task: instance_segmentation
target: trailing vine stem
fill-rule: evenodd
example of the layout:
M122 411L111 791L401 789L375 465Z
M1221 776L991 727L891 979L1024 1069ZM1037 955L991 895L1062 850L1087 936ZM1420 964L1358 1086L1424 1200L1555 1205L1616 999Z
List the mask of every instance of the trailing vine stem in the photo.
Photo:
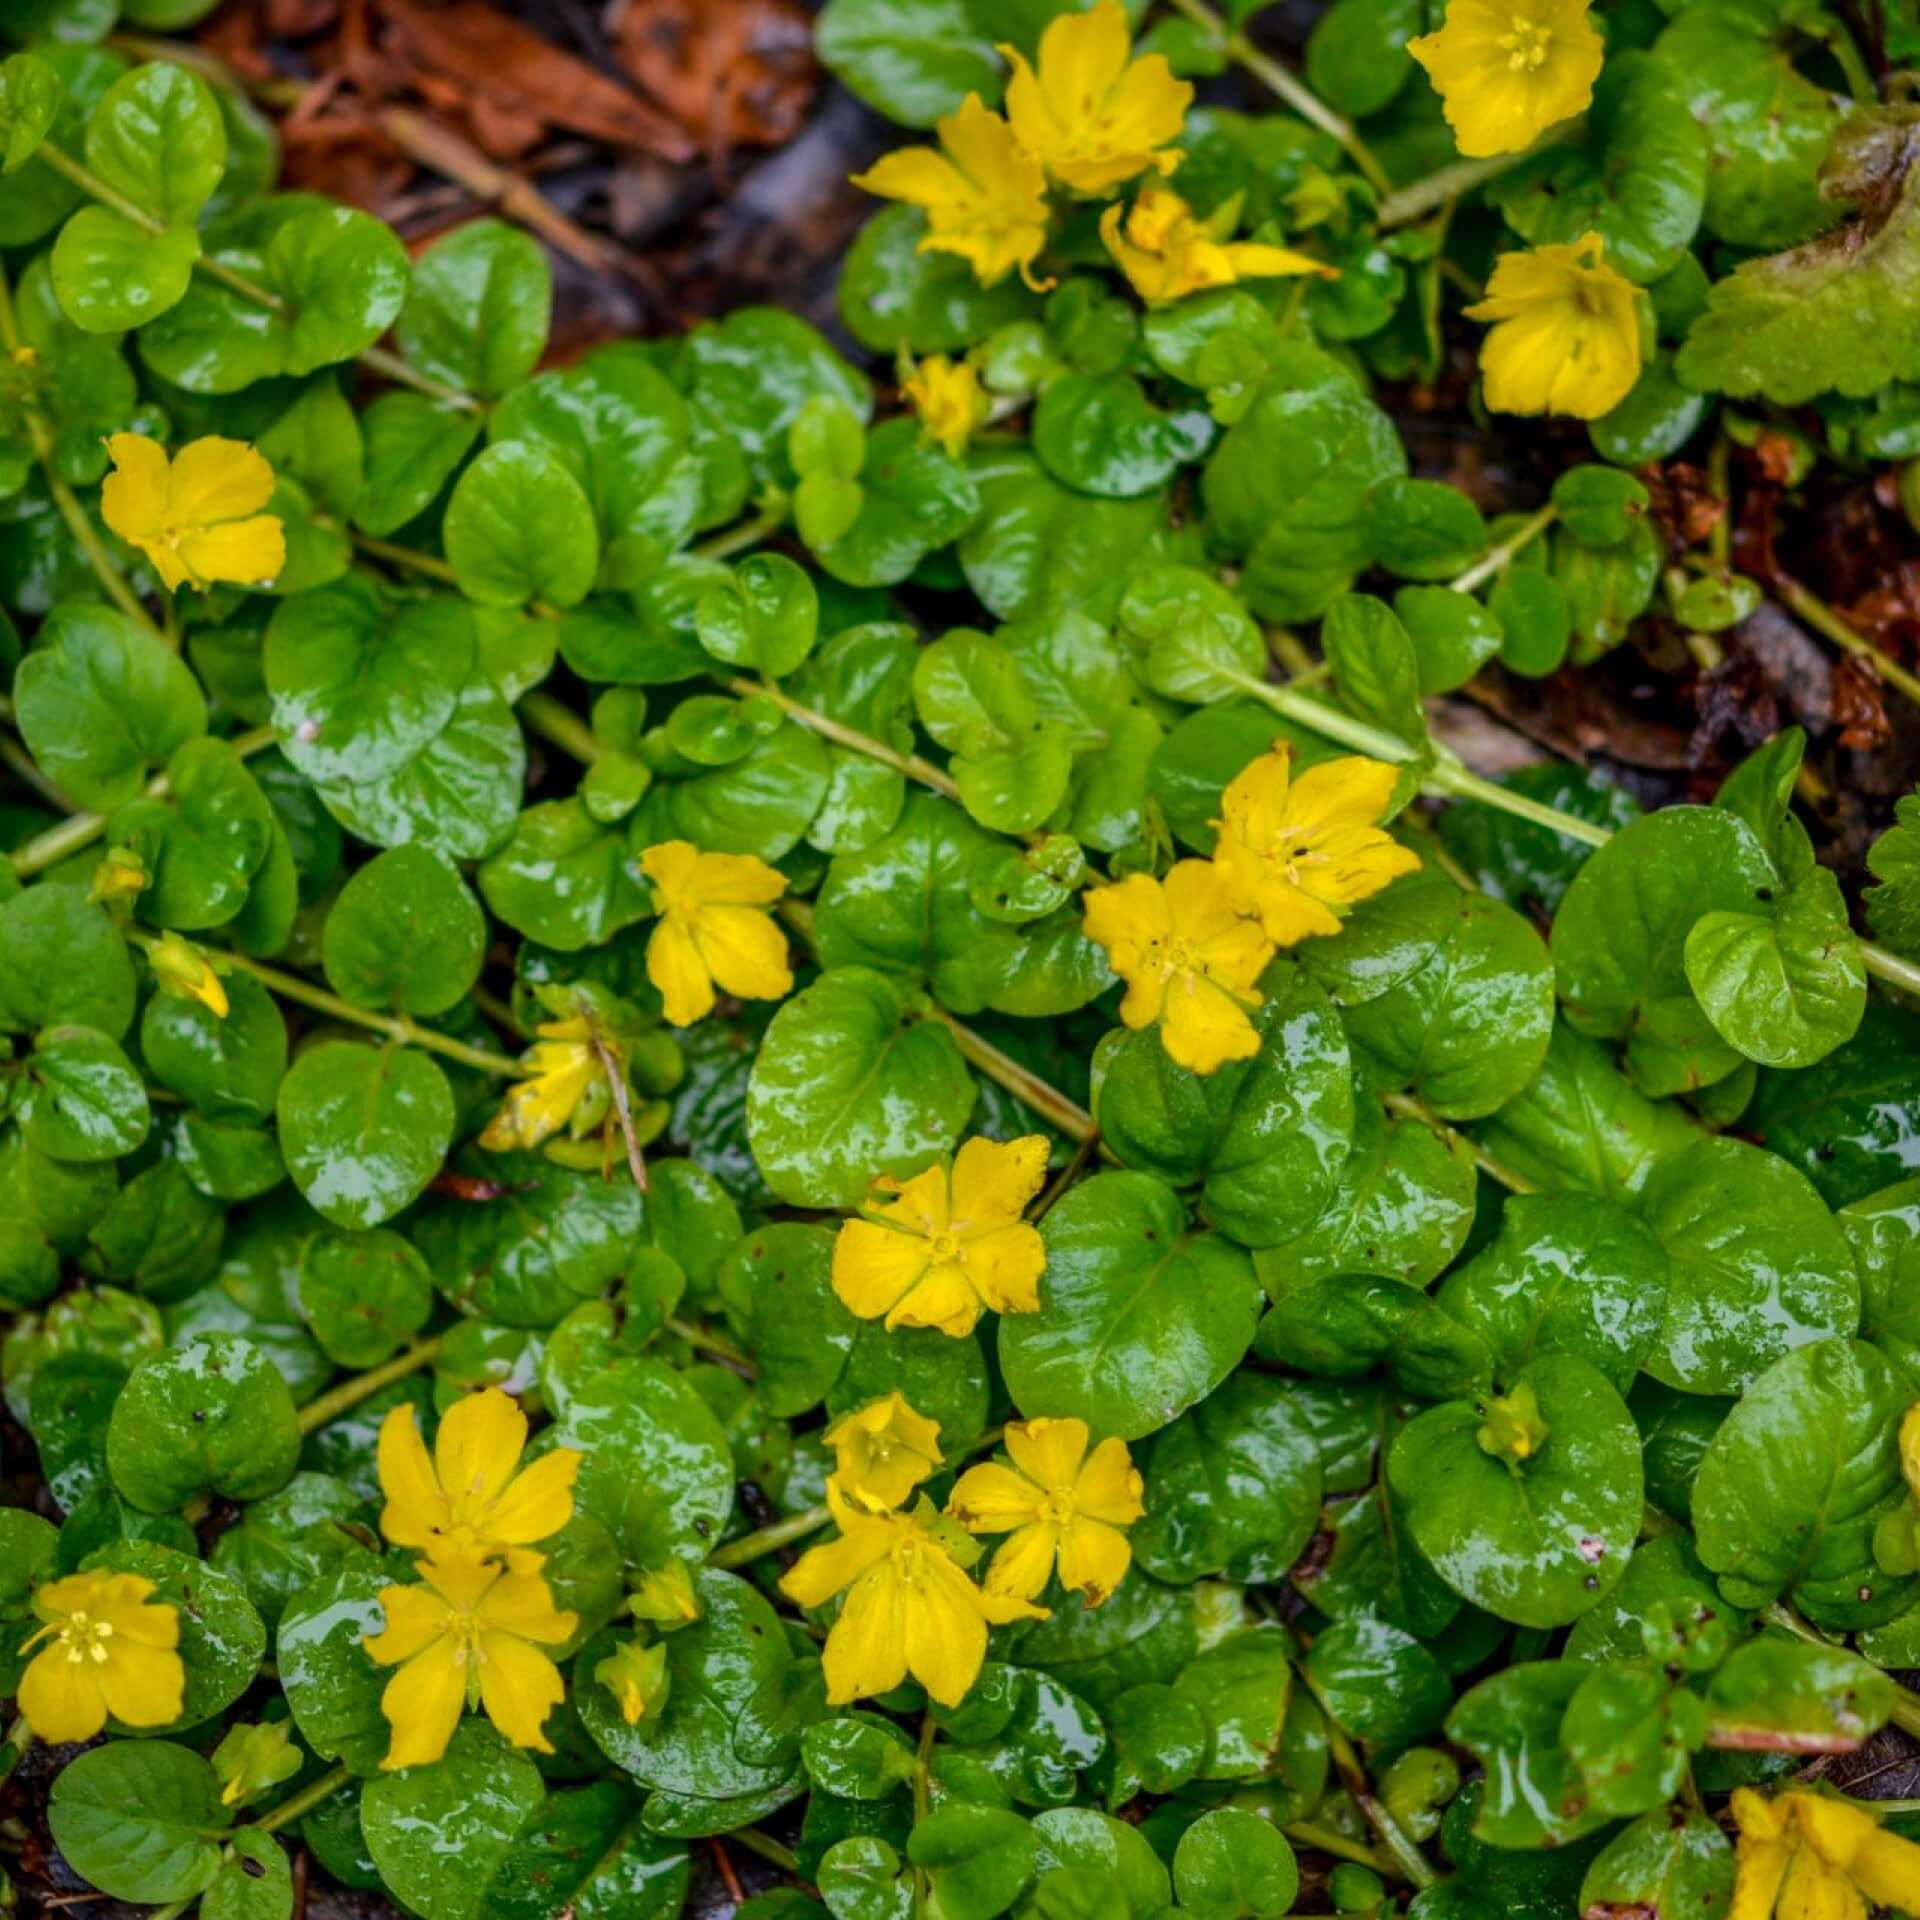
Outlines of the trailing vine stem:
M297 1419L300 1434L308 1435L337 1418L387 1386L432 1363L441 1348L441 1337L435 1336L414 1343L397 1356L378 1367L356 1374L326 1390L298 1410Z
M166 223L140 207L50 141L41 142L34 154L81 190L152 237L166 233ZM356 357L362 366L397 385L404 385L441 404L472 414L485 415L487 405L476 397L419 372L399 356L377 347L365 348ZM194 261L194 269L252 303L280 316L293 311L283 297L211 256L203 254Z

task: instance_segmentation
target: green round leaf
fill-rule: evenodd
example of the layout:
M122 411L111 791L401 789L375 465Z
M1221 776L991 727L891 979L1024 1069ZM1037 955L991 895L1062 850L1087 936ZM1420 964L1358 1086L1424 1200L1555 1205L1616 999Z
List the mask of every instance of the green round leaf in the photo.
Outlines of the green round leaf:
M61 1852L78 1873L111 1898L149 1903L190 1900L212 1884L221 1860L221 1833L231 1823L231 1811L220 1802L220 1785L207 1761L189 1749L163 1741L112 1743L79 1755L56 1777L48 1805L48 1823Z
M422 1256L396 1233L378 1229L362 1233L335 1231L315 1233L305 1245L298 1284L301 1307L317 1340L330 1357L344 1368L365 1369L381 1365L427 1323L434 1300L432 1276Z
M431 1058L415 1050L382 1050L358 1042L324 1041L303 1051L281 1084L276 1113L288 1167L303 1196L333 1225L357 1229L378 1225L416 1199L442 1165L454 1131L455 1108L445 1074Z
M1171 1189L1145 1174L1103 1173L1070 1190L1046 1217L1042 1230L1048 1250L1039 1313L1005 1318L1000 1325L999 1354L1009 1391L1023 1414L1082 1417L1097 1432L1132 1440L1165 1425L1223 1381L1250 1344L1258 1311L1258 1290L1247 1256L1215 1233L1190 1231L1185 1209Z
M394 328L403 355L422 372L451 386L486 397L500 396L534 371L546 346L552 293L551 274L544 249L528 233L497 220L483 218L461 225L424 250L414 264L411 288Z
M358 1006L429 1018L454 1006L479 979L487 933L479 905L449 859L421 846L400 846L380 854L351 877L327 917L322 950L327 979L335 991Z
M0 904L0 1029L21 1032L71 1024L95 1029L116 1038L125 1034L132 1021L136 988L125 941L104 909L89 902L80 888L41 883Z
M1289 1842L1270 1822L1249 1811L1224 1806L1205 1813L1181 1835L1173 1860L1174 1884L1182 1910L1201 1916L1201 1920L1270 1920L1289 1911L1298 1892L1299 1874Z
M447 509L444 536L448 557L463 592L484 606L517 606L538 598L561 608L577 605L591 589L599 563L599 539L588 498L558 456L534 442L500 441L486 449L463 473Z

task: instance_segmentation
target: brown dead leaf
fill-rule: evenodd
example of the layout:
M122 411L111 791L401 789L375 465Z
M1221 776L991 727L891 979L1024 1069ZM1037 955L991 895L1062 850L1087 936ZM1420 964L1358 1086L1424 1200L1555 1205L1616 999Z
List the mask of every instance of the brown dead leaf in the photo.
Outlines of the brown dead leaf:
M693 159L697 148L679 125L627 88L480 0L452 0L431 7L411 0L378 0L377 11L385 25L382 48L395 61L412 68L420 81L434 77L464 89L476 104L484 103L497 131L508 122L498 116L529 118L595 139L680 162Z
M625 0L613 25L615 51L627 72L687 130L716 165L736 146L780 147L803 125L819 84L808 14L795 0Z
M1652 515L1672 548L1687 548L1704 542L1726 513L1726 504L1713 494L1705 469L1687 463L1674 462L1664 467L1649 464L1636 474L1649 491Z
M1714 761L1722 740L1731 737L1735 758L1779 732L1780 712L1777 694L1759 662L1747 653L1730 649L1720 664L1701 676L1694 687L1698 719L1689 743L1689 761L1697 772Z
M1832 682L1833 718L1840 728L1837 744L1856 751L1876 751L1892 742L1892 728L1886 712L1882 685L1871 663L1859 656L1845 655L1835 663Z

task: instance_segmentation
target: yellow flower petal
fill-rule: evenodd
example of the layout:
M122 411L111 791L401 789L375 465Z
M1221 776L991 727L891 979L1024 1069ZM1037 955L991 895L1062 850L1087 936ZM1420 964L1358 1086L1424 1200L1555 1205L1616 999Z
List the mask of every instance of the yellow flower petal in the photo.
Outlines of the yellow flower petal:
M651 882L660 919L648 943L648 976L662 995L668 1022L689 1026L713 1009L715 985L743 998L781 998L792 988L785 937L763 908L785 893L785 877L751 856L707 853L682 840L656 844L644 851L638 864Z
M792 990L793 976L788 963L789 941L776 922L765 912L740 906L710 906L701 913L694 934L703 959L715 982L723 989L739 998L780 999Z
M34 1611L43 1624L19 1650L41 1647L21 1678L18 1706L37 1737L49 1743L88 1739L100 1730L109 1712L129 1727L160 1727L180 1717L184 1698L185 1670L177 1651L179 1623L177 1608L152 1599L154 1584L140 1575L94 1570L48 1582L34 1594Z
M856 1316L870 1320L890 1312L920 1280L931 1262L929 1244L926 1238L867 1221L847 1220L834 1240L832 1282L837 1298Z
M1295 250L1252 243L1223 244L1175 192L1151 184L1142 189L1131 210L1110 206L1101 217L1100 232L1104 244L1143 301L1152 306L1167 304L1194 292L1236 284L1239 280L1308 274L1329 279L1338 278L1338 270Z
M1040 1310L1038 1285L1046 1264L1045 1243L1037 1229L1025 1224L1017 1224L967 1236L964 1243L964 1273L969 1286L985 1306L1000 1314L1034 1313Z
M966 1141L956 1154L950 1177L951 1225L958 1234L984 1226L1006 1224L1019 1220L1045 1183L1050 1148L1045 1136L1030 1135L1003 1144L979 1136Z
M1114 1436L1101 1441L1080 1469L1072 1490L1076 1512L1117 1527L1129 1525L1143 1516L1143 1480L1124 1442Z
M564 1682L553 1660L511 1633L488 1631L479 1634L479 1681L483 1708L498 1731L515 1747L549 1753L555 1750L543 1731L546 1716L565 1698Z
M435 1465L438 1481L453 1505L456 1519L488 1505L505 1489L525 1445L528 1430L526 1417L514 1400L494 1387L460 1397L442 1416L435 1442Z
M1062 1536L1059 1525L1043 1519L1014 1531L1010 1538L997 1550L986 1573L985 1586L991 1592L1028 1601L1036 1600L1051 1579Z
M897 1687L907 1675L906 1596L890 1567L883 1563L868 1570L855 1582L822 1650L828 1703L838 1705Z
M716 1002L713 983L690 929L679 920L661 919L649 939L646 957L647 976L662 996L664 1017L673 1026L688 1026L710 1014Z
M165 449L147 435L124 433L111 436L104 443L115 468L102 481L101 512L109 528L122 539L137 545L159 538L166 524L169 501L169 464Z
M123 1641L103 1665L98 1679L108 1712L128 1727L162 1727L179 1718L184 1706L185 1666L178 1653L168 1649L138 1647Z
M416 1410L409 1402L391 1408L382 1421L377 1444L377 1468L386 1503L379 1522L386 1538L399 1546L426 1547L436 1529L447 1522L446 1504L420 1432Z
M958 1339L970 1333L987 1305L966 1270L957 1260L932 1263L914 1287L889 1311L884 1324L888 1332L901 1327L936 1329Z
M939 1424L917 1413L897 1389L838 1420L823 1436L825 1444L835 1452L836 1479L850 1501L870 1508L889 1509L897 1507L942 1464L938 1446Z
M888 1175L877 1178L863 1210L880 1220L917 1234L934 1237L947 1230L950 1222L949 1181L948 1168L937 1163L901 1182Z
M466 1666L459 1659L453 1638L444 1635L399 1668L382 1691L381 1710L393 1731L388 1751L379 1764L383 1772L432 1763L443 1758L466 1702Z
M1589 21L1586 0L1449 0L1442 30L1410 41L1407 50L1429 73L1462 155L1478 158L1526 149L1544 130L1586 110L1603 63L1604 43Z
M67 1649L57 1642L44 1648L29 1664L19 1684L17 1706L38 1740L50 1745L91 1740L106 1724L107 1704L90 1662L70 1660Z
M1501 256L1488 283L1486 298L1466 310L1468 317L1495 323L1480 350L1486 404L1494 410L1523 415L1557 413L1588 420L1610 411L1635 386L1641 366L1640 335L1633 285L1604 262L1602 237L1589 233L1573 246L1549 245Z
M364 1644L371 1658L379 1665L397 1665L412 1659L446 1634L452 1612L445 1598L430 1586L424 1585L395 1585L382 1589L379 1596L386 1624L381 1632L367 1637Z
M1096 195L1155 167L1170 173L1180 156L1160 150L1179 137L1194 89L1175 79L1163 55L1150 55L1129 64L1130 31L1120 0L1100 0L1091 10L1056 15L1039 41L1037 74L1015 48L1000 48L1014 69L1005 94L1008 120L1023 146L1042 161L1051 177L1078 191Z
M268 585L285 569L286 551L283 521L274 516L258 515L246 520L183 533L177 544L178 557L192 579L209 582L224 581L248 585Z
M1114 1526L1086 1517L1077 1517L1064 1531L1058 1555L1058 1570L1061 1583L1068 1591L1081 1593L1089 1607L1101 1606L1111 1595L1131 1565L1131 1548L1123 1532Z
M1003 1440L1014 1465L1036 1485L1050 1492L1070 1492L1087 1451L1090 1435L1086 1422L1076 1418L1037 1418L1028 1422L1009 1422Z
M827 1488L828 1506L840 1531L839 1538L807 1550L780 1581L780 1591L801 1608L816 1608L844 1590L893 1550L900 1516L868 1514L851 1505L839 1487L830 1481Z
M180 523L204 526L243 519L265 507L276 489L273 468L255 448L245 442L209 435L185 445L171 460L169 510Z
M948 1513L971 1533L1004 1533L1033 1523L1044 1501L1046 1491L1026 1476L996 1462L985 1462L969 1468L956 1483L948 1501Z
M945 355L933 353L920 361L904 384L903 393L919 419L923 436L956 459L964 450L971 436L989 418L990 402L971 363L964 361L955 363Z
M921 1583L906 1596L910 1603L902 1607L906 1668L937 1703L957 1707L977 1679L986 1654L987 1628L978 1591L946 1554L933 1550L923 1554Z
M578 1450L556 1446L521 1471L493 1503L487 1529L490 1538L505 1545L526 1545L546 1539L562 1530L572 1519L574 1504L572 1491L584 1456Z

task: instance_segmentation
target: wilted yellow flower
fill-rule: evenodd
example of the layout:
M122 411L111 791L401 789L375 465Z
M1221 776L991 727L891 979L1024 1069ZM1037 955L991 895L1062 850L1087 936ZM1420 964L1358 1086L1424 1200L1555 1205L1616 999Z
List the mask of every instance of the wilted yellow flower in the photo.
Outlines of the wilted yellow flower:
M1604 43L1589 21L1587 0L1449 0L1442 30L1409 41L1408 51L1428 72L1463 156L1484 157L1524 150L1546 129L1586 110L1603 63Z
M1160 1021L1162 1046L1174 1061L1204 1076L1228 1061L1253 1057L1260 1040L1244 1010L1262 1004L1255 984L1275 949L1258 924L1240 917L1232 906L1223 876L1212 863L1189 859L1176 864L1162 882L1142 873L1091 891L1085 897L1086 935L1106 950L1112 968L1129 986L1120 1010L1124 1024L1138 1030Z
M1012 1536L997 1550L984 1582L988 1591L1036 1601L1057 1565L1062 1587L1084 1594L1087 1607L1096 1607L1111 1595L1131 1564L1131 1549L1124 1530L1143 1515L1143 1482L1124 1442L1111 1436L1088 1453L1090 1429L1077 1417L1008 1423L1003 1441L1013 1467L987 1462L969 1469L954 1486L947 1511L971 1533L1008 1533Z
M520 1071L526 1076L508 1089L496 1114L479 1137L479 1145L493 1152L535 1148L565 1125L592 1089L605 1083L604 1067L585 1016L537 1025L536 1043L520 1060ZM607 1048L621 1066L618 1045L606 1035Z
M565 1697L561 1674L542 1647L564 1644L579 1625L575 1612L555 1610L550 1587L538 1572L466 1558L419 1561L422 1585L388 1586L380 1592L385 1628L362 1642L375 1663L399 1667L382 1692L381 1709L392 1729L391 1747L379 1764L384 1771L431 1763L442 1757L464 1710L481 1706L500 1733L516 1747L553 1752L542 1730L549 1711Z
M224 1019L229 1011L229 1000L216 968L204 950L170 929L145 947L158 987L174 997L192 999L209 1008L217 1018Z
M631 1726L648 1716L657 1717L667 1701L670 1680L665 1643L645 1645L635 1637L620 1642L613 1653L596 1664L593 1677L613 1694L627 1725Z
M528 1432L526 1416L508 1395L490 1386L453 1403L440 1422L433 1456L429 1458L412 1405L395 1406L382 1421L377 1448L378 1473L386 1502L379 1521L384 1535L397 1546L422 1548L433 1558L489 1558L533 1545L566 1527L573 1514L572 1488L583 1456L574 1449L556 1446L516 1474Z
M1419 869L1419 857L1379 828L1399 778L1395 766L1358 756L1319 764L1292 778L1290 748L1281 742L1240 771L1224 792L1215 861L1234 911L1258 919L1274 944L1289 948L1307 937L1336 934L1350 906L1381 891L1398 875Z
M1873 1815L1860 1805L1814 1792L1788 1789L1770 1800L1749 1788L1736 1789L1730 1804L1738 1828L1736 1880L1726 1920L1867 1920L1869 1909L1885 1907L1904 1914L1920 1914L1920 1845L1882 1831Z
M1150 306L1169 303L1195 291L1233 285L1242 280L1301 275L1338 279L1338 270L1303 253L1284 247L1226 240L1239 211L1233 202L1204 222L1196 218L1185 201L1169 189L1151 185L1143 188L1129 210L1116 203L1105 210L1099 226L1103 242L1140 297Z
M1038 1311L1038 1281L1046 1260L1040 1233L1020 1218L1044 1182L1049 1150L1044 1136L1027 1136L1004 1146L979 1137L964 1143L949 1170L938 1163L902 1183L886 1175L876 1179L863 1211L871 1218L846 1221L835 1240L832 1271L834 1291L851 1312L868 1320L885 1315L885 1328L934 1327L956 1338L970 1333L982 1312L1027 1313Z
M779 999L792 989L787 940L766 909L786 891L786 878L754 856L704 852L687 841L671 841L650 847L640 856L640 868L651 882L659 921L649 941L646 958L648 977L663 996L665 1019L680 1027L704 1017L715 1006L715 985L740 998Z
M989 418L990 404L973 366L965 360L955 363L945 355L935 354L922 359L904 382L903 393L915 410L926 438L940 445L951 458L963 453L972 434Z
M232 1808L257 1799L299 1773L304 1762L301 1750L293 1743L287 1721L236 1724L228 1729L210 1759L216 1776L222 1781L221 1803Z
M898 1508L919 1485L941 1467L938 1443L939 1423L917 1413L897 1389L844 1416L824 1433L824 1441L835 1453L835 1480L850 1503L874 1512Z
M1483 300L1465 310L1468 317L1495 323L1480 352L1485 398L1489 409L1521 415L1558 413L1591 420L1609 411L1629 394L1641 371L1641 344L1633 284L1603 262L1603 237L1590 232L1573 246L1547 245L1499 257Z
M159 1727L178 1719L183 1709L185 1674L180 1653L178 1609L149 1599L157 1590L152 1581L137 1575L99 1570L71 1575L42 1585L33 1596L34 1612L43 1624L18 1648L22 1655L38 1650L20 1678L17 1705L36 1738L48 1745L90 1740L102 1731L109 1714L130 1727Z
M993 285L1015 268L1038 290L1031 266L1046 244L1048 216L1043 166L1017 139L1008 124L971 93L956 113L936 123L940 150L922 146L889 153L851 183L875 195L919 206L926 213L928 229L917 250L949 252L969 261L982 285Z
M1058 13L1040 37L1037 75L1020 52L1009 46L999 48L1014 69L1006 90L1006 116L1021 144L1041 161L1053 179L1082 193L1101 194L1151 168L1170 175L1184 156L1167 145L1179 136L1194 89L1175 78L1165 58L1156 53L1131 62L1131 34L1121 0L1102 0L1088 11Z
M112 531L144 552L170 593L186 583L201 589L221 580L250 586L270 583L285 565L284 527L277 517L260 513L275 493L274 471L256 449L243 442L210 435L188 444L170 461L162 446L142 434L120 433L105 442L116 469L103 481L101 511Z
M140 857L131 850L123 847L113 847L106 852L96 866L89 885L88 900L95 903L108 904L130 900L151 885L151 875Z
M956 1528L950 1541L941 1522L924 1499L913 1513L868 1513L851 1504L831 1480L826 1495L841 1537L809 1550L780 1581L780 1591L802 1608L816 1608L844 1590L848 1593L822 1651L830 1705L892 1690L910 1674L941 1705L956 1706L973 1685L985 1657L988 1625L1044 1616L1044 1611L1012 1596L985 1592L971 1581L952 1555L966 1540Z

